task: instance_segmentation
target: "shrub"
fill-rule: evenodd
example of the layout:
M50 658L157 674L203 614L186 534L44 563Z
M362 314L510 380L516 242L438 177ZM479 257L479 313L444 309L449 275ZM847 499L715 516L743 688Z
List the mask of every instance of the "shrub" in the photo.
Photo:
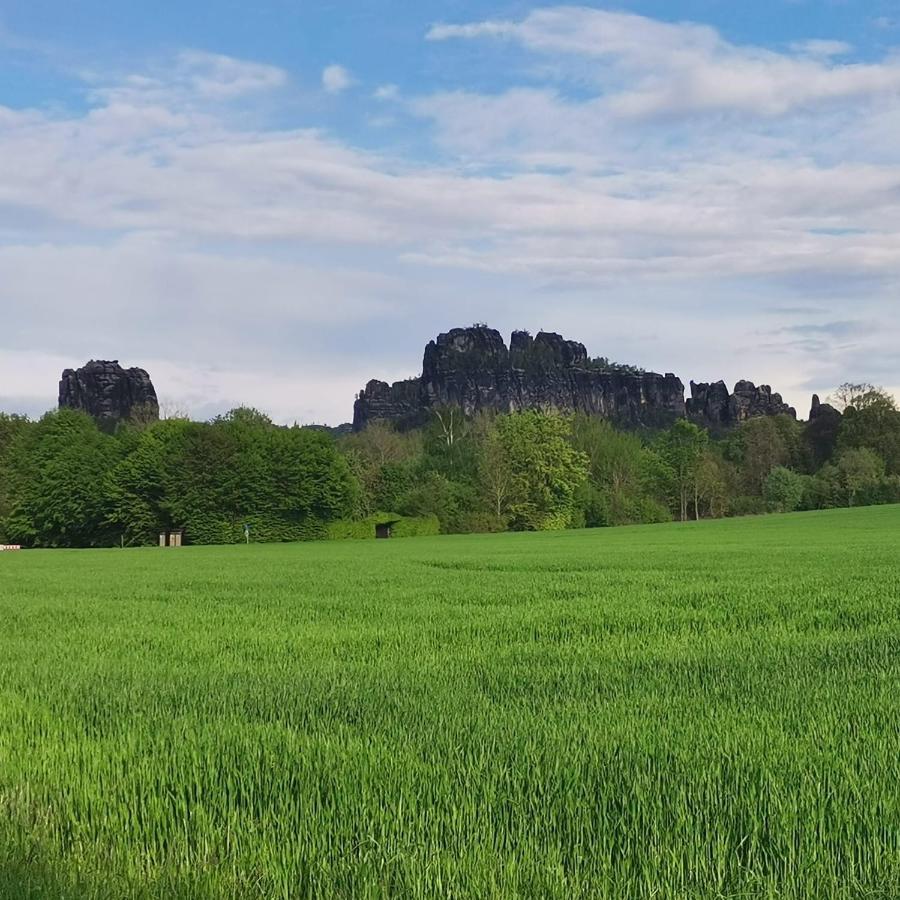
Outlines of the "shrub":
M763 488L763 496L771 511L786 513L795 511L799 508L804 497L805 489L805 478L782 465L773 469L766 478Z
M393 537L408 537L436 535L440 533L440 523L436 516L406 517L391 513L376 513L364 519L354 520L340 520L330 523L327 530L328 539L335 540L358 539L374 539L376 526L380 524L393 523L392 532Z
M765 514L768 510L766 502L763 498L752 496L739 496L732 499L730 510L730 515L738 517L740 516L757 515Z

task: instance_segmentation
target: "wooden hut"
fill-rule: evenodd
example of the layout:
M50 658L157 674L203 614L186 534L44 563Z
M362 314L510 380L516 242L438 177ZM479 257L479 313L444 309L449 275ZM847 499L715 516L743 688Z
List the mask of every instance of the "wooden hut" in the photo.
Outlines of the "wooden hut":
M376 523L375 528L375 535L376 539L388 539L392 537L393 527L397 524L398 520L379 523Z

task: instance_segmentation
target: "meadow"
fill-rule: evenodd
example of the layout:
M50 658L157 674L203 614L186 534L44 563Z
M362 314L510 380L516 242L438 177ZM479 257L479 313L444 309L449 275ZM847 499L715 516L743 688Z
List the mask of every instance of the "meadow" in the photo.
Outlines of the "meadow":
M427 898L895 898L900 896L900 506L748 519L575 532L201 548L25 552L0 555L0 896L12 898Z

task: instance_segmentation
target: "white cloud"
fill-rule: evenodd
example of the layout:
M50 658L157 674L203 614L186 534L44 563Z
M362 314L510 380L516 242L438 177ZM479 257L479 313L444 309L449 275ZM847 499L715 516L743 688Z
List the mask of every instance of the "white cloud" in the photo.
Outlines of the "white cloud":
M387 101L398 99L400 94L399 87L395 84L385 84L376 88L376 89L373 93L373 97L378 100Z
M280 87L287 83L286 71L274 66L235 59L227 56L192 50L182 52L178 58L178 67L199 95L217 99L230 98Z
M343 66L337 64L333 64L324 68L322 72L322 86L326 92L334 94L340 93L346 90L354 84L354 80L350 72Z
M198 50L183 50L173 58L150 68L147 72L133 73L113 82L92 72L84 77L92 84L91 98L101 106L118 102L122 104L158 105L175 104L183 108L212 103L226 103L248 95L272 91L287 85L289 79L286 71L278 67Z
M486 21L486 22L458 25L438 23L432 26L426 34L426 39L430 41L439 41L457 38L467 39L485 37L502 37L516 35L516 26L510 22L504 22Z
M807 40L792 44L791 48L794 52L814 57L826 58L849 55L853 50L853 46L847 42L835 40Z
M437 26L429 32L429 39L508 37L537 53L593 60L595 77L610 94L609 111L618 116L640 117L728 111L764 116L779 116L808 105L897 93L900 89L900 61L892 59L873 64L836 63L832 57L848 52L848 46L840 42L806 42L791 55L756 47L733 45L708 26L691 23L666 23L633 14L578 7L558 7L534 11L520 22L485 22L454 26Z

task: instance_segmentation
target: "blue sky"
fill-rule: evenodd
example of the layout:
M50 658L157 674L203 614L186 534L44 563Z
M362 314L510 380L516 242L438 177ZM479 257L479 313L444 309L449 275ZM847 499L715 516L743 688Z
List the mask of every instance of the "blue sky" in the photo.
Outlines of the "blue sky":
M900 251L900 4L892 0L765 0L753 4L708 0L569 5L510 2L261 2L127 3L0 0L0 387L0 407L36 413L52 406L59 368L106 356L149 368L166 407L204 416L242 402L265 408L281 421L343 421L350 417L353 394L368 378L416 375L424 342L440 330L481 320L499 327L556 330L586 343L590 352L699 380L748 378L772 383L805 413L812 390L826 394L843 380L867 380L899 388L897 292Z

